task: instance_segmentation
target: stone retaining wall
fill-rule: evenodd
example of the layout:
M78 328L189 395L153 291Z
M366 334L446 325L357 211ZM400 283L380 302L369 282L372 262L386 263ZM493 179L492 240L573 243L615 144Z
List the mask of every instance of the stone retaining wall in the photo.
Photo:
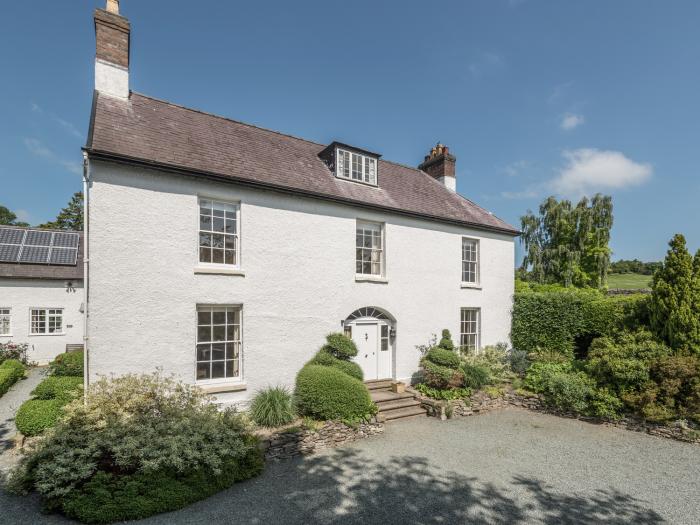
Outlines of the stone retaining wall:
M468 400L441 401L428 398L411 388L411 391L426 409L430 416L447 419L449 410L448 402L452 409L451 417L462 417L476 415L490 411L510 407L514 407L547 413L558 416L577 419L595 424L602 424L662 437L692 443L700 444L700 432L683 426L679 424L670 426L652 423L633 416L628 416L618 421L611 421L564 412L548 407L540 395L523 395L517 393L507 385L504 395L493 397L482 391L475 392Z
M288 430L283 430L261 438L261 446L265 451L266 459L283 459L301 455L308 455L323 449L331 448L384 432L384 424L375 421L361 424L354 428L340 422L330 421L324 423L322 427L317 430L298 429Z

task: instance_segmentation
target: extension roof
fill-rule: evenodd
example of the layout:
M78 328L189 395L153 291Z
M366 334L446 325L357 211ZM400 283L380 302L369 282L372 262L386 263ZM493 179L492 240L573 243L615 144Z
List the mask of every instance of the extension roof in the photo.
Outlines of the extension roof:
M88 143L85 149L92 158L122 162L161 169L189 176L202 177L296 194L432 220L516 235L518 230L469 200L453 192L421 170L379 159L377 188L337 178L318 156L328 146L133 93L127 101L95 92Z

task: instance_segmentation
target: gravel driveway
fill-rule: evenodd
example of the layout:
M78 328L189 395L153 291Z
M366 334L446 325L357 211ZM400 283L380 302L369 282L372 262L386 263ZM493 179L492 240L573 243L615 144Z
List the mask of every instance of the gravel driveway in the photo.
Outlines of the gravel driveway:
M638 524L655 523L700 524L700 447L622 430L513 409L444 422L423 418L389 424L385 434L312 457L270 464L263 475L182 510L140 521L144 524L209 524L213 523L290 524L314 523L401 524L503 523ZM1 523L66 523L61 517L40 517L35 501L0 494Z

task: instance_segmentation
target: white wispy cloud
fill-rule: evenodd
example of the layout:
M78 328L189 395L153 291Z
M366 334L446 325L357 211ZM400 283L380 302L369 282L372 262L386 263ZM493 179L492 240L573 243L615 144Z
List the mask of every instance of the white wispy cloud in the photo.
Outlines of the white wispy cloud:
M41 106L35 102L32 102L30 107L32 112L39 115L43 115L58 125L69 134L77 138L82 139L85 137L83 135L74 124L66 120L51 112L45 112Z
M573 85L573 81L570 81L555 85L550 94L547 99L547 103L551 104L555 103L561 99Z
M530 162L526 160L518 160L507 165L503 170L504 174L510 177L515 177L519 175L522 171L530 166Z
M583 124L586 121L583 115L571 113L567 113L561 117L560 128L566 131L572 130Z
M473 77L480 77L489 72L501 68L504 64L504 58L499 54L494 52L488 51L478 53L476 57L469 63L468 68L469 71Z
M37 157L42 158L52 163L60 166L71 173L78 174L82 174L82 168L80 163L63 159L54 153L51 149L46 146L39 140L35 138L24 138L24 145L31 154Z
M549 185L554 192L570 196L576 196L599 191L608 191L618 189L624 189L643 184L649 180L653 173L653 167L647 163L639 163L632 160L619 151L608 151L588 148L569 150L562 152L567 164L560 171L559 175L550 181Z
M601 150L593 148L584 148L563 151L564 165L556 170L556 175L552 178L531 184L520 190L504 191L500 194L503 199L525 199L540 198L550 194L555 194L571 198L575 198L600 192L609 193L616 190L623 190L644 184L653 176L653 168L650 164L637 162L625 156L622 152L616 151Z

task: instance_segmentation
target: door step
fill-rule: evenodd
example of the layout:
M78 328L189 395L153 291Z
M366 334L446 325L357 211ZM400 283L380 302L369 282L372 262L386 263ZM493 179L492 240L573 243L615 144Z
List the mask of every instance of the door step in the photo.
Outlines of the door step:
M392 410L389 410L385 412L380 412L383 416L386 421L389 421L407 418L421 416L425 417L427 414L426 410L419 405L417 406L409 407Z
M391 400L375 402L380 412L385 413L385 414L391 411L403 408L414 407L420 407L420 402L412 397L410 398L402 398Z
M393 379L380 379L376 380L365 381L365 384L370 391L379 390L390 389Z

